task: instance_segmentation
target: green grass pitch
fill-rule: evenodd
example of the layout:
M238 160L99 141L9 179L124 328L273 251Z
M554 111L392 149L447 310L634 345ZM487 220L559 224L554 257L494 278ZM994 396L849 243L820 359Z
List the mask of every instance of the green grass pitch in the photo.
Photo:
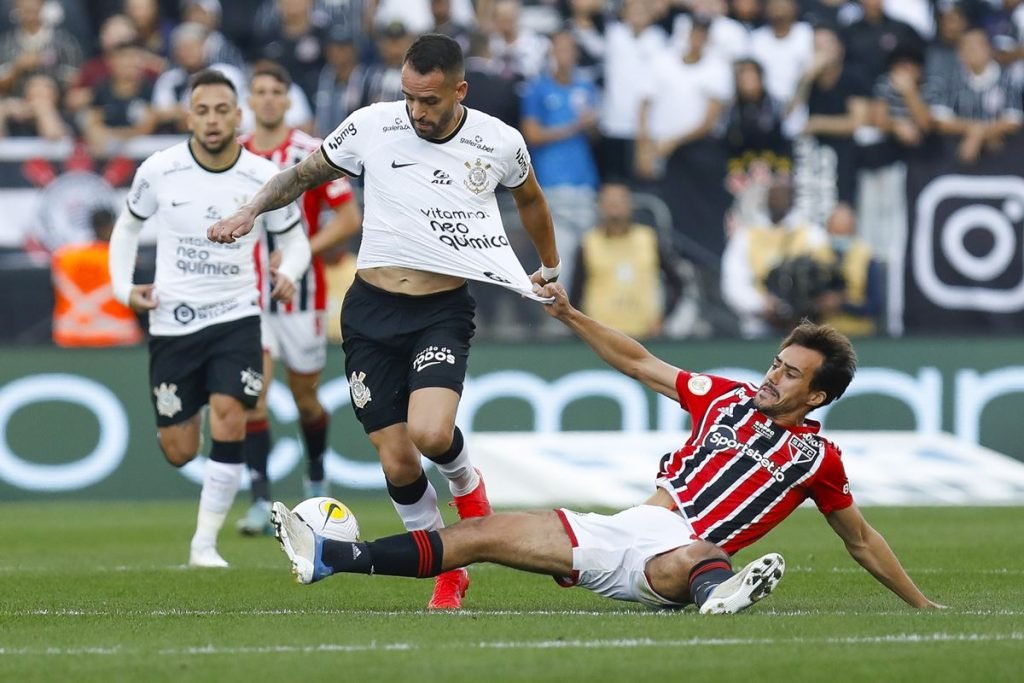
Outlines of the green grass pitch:
M247 683L308 681L588 681L687 681L835 681L908 682L1024 680L1024 547L1021 508L867 509L868 519L886 536L924 591L951 609L928 613L911 611L856 566L816 511L803 509L757 545L738 556L737 565L771 549L785 554L788 572L774 595L739 616L702 617L693 610L667 614L599 598L581 589L559 589L551 579L487 565L475 567L464 611L450 615L425 612L431 582L345 575L308 587L293 583L285 558L272 538L246 539L235 535L233 524L243 509L239 502L222 537L221 552L234 566L228 570L183 569L195 512L195 500L169 503L0 503L0 681L243 681ZM381 499L351 501L366 538L400 531L392 509Z

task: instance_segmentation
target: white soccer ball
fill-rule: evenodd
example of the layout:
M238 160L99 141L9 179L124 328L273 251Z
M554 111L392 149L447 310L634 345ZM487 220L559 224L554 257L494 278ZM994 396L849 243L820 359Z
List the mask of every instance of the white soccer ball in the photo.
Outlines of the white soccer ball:
M358 541L360 537L358 522L348 507L336 499L329 497L316 497L302 501L293 508L292 512L304 521L318 534L327 538L342 541Z

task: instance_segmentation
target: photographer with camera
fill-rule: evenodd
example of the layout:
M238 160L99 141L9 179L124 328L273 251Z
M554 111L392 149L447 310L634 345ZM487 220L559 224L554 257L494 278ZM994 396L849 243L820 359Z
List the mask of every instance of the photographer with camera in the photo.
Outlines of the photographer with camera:
M766 221L737 226L726 245L722 267L722 291L725 301L739 318L741 333L748 338L764 336L786 328L803 318L820 319L826 314L841 309L843 281L829 255L827 234L821 227L807 222L793 208L793 187L789 175L779 174L772 178L767 194Z

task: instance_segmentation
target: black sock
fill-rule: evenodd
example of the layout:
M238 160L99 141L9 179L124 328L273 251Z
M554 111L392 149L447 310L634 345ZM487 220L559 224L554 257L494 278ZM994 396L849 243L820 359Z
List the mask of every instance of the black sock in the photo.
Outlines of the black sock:
M323 480L325 475L324 468L324 455L326 447L327 432L329 420L326 410L320 417L310 422L302 423L301 427L305 443L308 460L308 480L318 482Z
M702 560L694 566L689 575L689 589L691 600L699 607L703 605L712 591L720 584L734 575L729 561L721 558Z
M402 486L397 486L386 480L386 484L389 495L394 502L403 505L412 505L420 501L423 497L428 487L429 483L425 472L421 470L421 474L415 481L410 484Z
M227 464L241 464L244 462L243 451L243 441L223 441L212 439L212 445L208 456L210 460Z
M267 469L271 441L268 423L265 419L247 422L244 446L245 461L247 465L251 481L251 496L254 501L270 501L270 488Z
M356 573L425 578L435 576L441 572L443 556L443 546L438 532L421 530L368 542L358 543L324 539L321 560L335 572Z
M462 453L464 446L464 437L457 425L454 429L452 442L446 452L438 456L429 458L435 463L440 465L444 465L452 462Z

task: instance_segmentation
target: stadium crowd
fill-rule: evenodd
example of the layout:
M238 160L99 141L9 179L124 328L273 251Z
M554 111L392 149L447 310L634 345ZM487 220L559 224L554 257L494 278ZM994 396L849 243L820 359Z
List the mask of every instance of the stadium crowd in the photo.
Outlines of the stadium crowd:
M283 66L293 78L288 124L323 138L361 105L401 99L400 69L405 50L421 32L440 32L456 39L467 54L468 104L522 130L552 212L564 267L562 278L581 309L636 336L712 334L773 335L804 316L832 323L849 335L881 332L886 261L902 258L901 235L906 232L905 160L928 151L937 136L953 137L960 162L970 164L1000 148L1024 121L1024 8L1018 0L230 0L0 0L0 138L80 139L94 158L115 158L126 141L143 135L184 133L188 77L211 66L235 81L244 110L248 72L267 59ZM491 304L500 294L480 293Z

